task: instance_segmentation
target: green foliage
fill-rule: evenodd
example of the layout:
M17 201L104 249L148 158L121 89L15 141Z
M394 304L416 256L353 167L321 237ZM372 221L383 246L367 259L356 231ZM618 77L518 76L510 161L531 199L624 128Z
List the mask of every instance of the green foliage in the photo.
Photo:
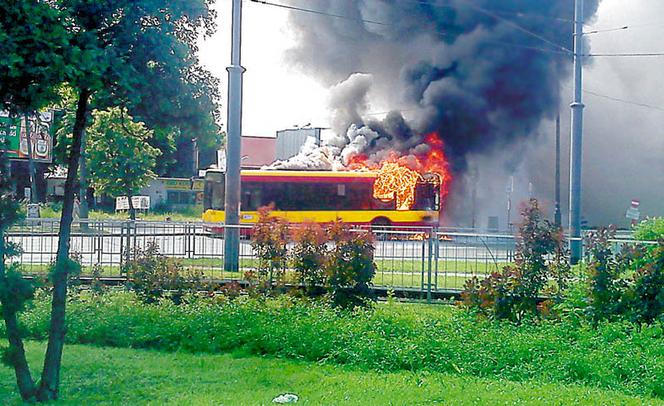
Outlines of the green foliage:
M618 246L612 241L615 231L612 227L589 233L587 237L586 246L588 250L589 261L580 278L567 292L566 298L558 307L561 313L576 320L587 317L595 323L605 320L625 320L639 324L643 323L651 324L664 317L664 244L660 243L651 245L628 245Z
M179 260L160 254L158 245L150 241L145 249L136 248L131 255L132 259L123 264L122 271L127 276L127 287L134 292L146 303L154 302L164 297L168 297L178 303L185 294L192 293L207 289L202 272L184 267Z
M664 217L654 217L643 220L636 227L634 231L634 237L638 240L643 240L656 241L664 239Z
M78 343L201 353L237 352L335 364L343 364L385 371L435 371L460 375L519 381L560 382L607 388L628 393L664 398L664 386L661 378L664 374L664 325L660 322L639 327L627 322L599 323L596 327L583 323L544 320L537 323L518 325L479 319L452 307L397 304L386 306L379 304L371 311L357 309L352 312L340 312L325 303L282 296L274 299L240 297L231 301L214 298L191 298L177 305L170 301L160 301L148 304L134 294L126 292L112 292L105 295L82 294L70 298L67 341ZM21 324L30 337L43 338L47 331L50 311L47 296L39 295L31 309L22 315Z
M280 218L270 216L271 207L259 208L259 220L252 230L252 247L259 260L257 276L250 272L247 276L252 283L256 280L259 290L270 290L274 277L279 285L283 284L286 267L290 261L308 296L316 296L322 288L326 288L333 304L343 308L351 308L368 304L375 297L370 286L376 271L374 260L374 242L371 233L351 231L342 221L335 222L326 229L314 223L307 223L294 227L293 237L295 242L290 252L288 246L291 235L289 223Z
M622 256L614 253L610 240L615 237L615 228L603 228L588 234L586 238L586 248L590 257L588 265L588 273L590 293L590 306L588 310L594 320L610 318L618 314L623 306L621 301L626 285L621 276L627 270L624 262L630 262L629 254Z
M287 247L290 235L288 223L280 218L270 216L271 207L263 207L258 209L259 219L252 230L252 236L251 245L253 250L259 261L258 270L258 280L261 289L271 289L273 281L280 285L284 283L285 272L288 261L288 249Z
M0 304L11 312L16 313L24 310L27 303L34 298L35 289L35 285L32 280L24 279L17 264L12 264L6 269L4 277L0 282Z
M478 405L500 404L537 405L610 405L637 406L662 404L657 399L625 395L617 391L562 383L524 382L511 382L501 379L486 379L425 371L389 373L269 357L250 356L240 352L231 354L169 353L136 349L123 349L84 345L74 345L66 347L63 367L62 398L67 400L57 403L67 405L87 405L100 403L122 405L162 404L167 405L269 405L275 396L286 391L298 394L300 400L298 404L321 405L409 405L413 404ZM22 406L15 390L8 385L0 393L0 404L7 406ZM28 342L26 346L30 362L38 362L44 352L45 344L37 342ZM0 382L11 382L12 376L9 369L0 368Z
M0 54L2 58L0 62L0 110L7 110L15 114L24 114L40 109L57 97L56 87L66 78L70 53L69 36L60 21L61 13L59 9L51 6L48 2L18 1L3 4L0 16Z
M114 197L122 195L130 196L134 195L152 179L156 177L153 171L160 151L147 144L147 140L151 137L153 132L146 128L143 123L133 121L122 108L112 108L105 111L97 111L93 114L94 120L88 131L88 149L87 156L90 172L91 183L98 193L105 194Z
M570 273L562 231L543 216L536 200L531 199L530 204L521 211L522 221L517 238L515 265L508 265L493 273L483 280L473 277L466 282L462 295L465 306L491 317L520 321L528 316L541 314L542 310L548 311L550 302L538 307L538 298L546 293L560 301L569 279Z
M333 304L343 308L351 308L364 305L370 300L374 299L375 295L370 287L371 282L376 272L376 266L374 262L374 242L370 233L362 231L352 232L344 223L336 222L330 226L328 233L334 245L330 251L325 266L329 293Z
M316 295L318 287L323 287L325 280L325 264L327 253L327 236L324 229L318 223L305 223L297 227L295 227L292 232L294 244L290 254L293 268L297 274L300 284L305 287L305 292L311 296Z
M624 295L625 311L629 320L640 323L644 322L649 324L658 319L664 321L664 244L661 243L652 249L641 249L637 251L634 263L639 264L632 276Z

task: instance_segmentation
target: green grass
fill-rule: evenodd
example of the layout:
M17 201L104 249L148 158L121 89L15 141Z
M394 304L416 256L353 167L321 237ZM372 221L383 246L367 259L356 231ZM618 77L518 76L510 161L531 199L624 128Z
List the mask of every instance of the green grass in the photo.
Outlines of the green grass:
M386 373L297 361L243 355L239 353L222 355L170 353L143 350L119 349L78 345L67 345L64 350L61 391L59 405L100 404L136 405L147 404L198 405L269 405L274 397L286 392L298 394L300 401L296 404L323 405L422 405L434 404L457 405L516 404L531 405L554 404L622 405L663 404L661 400L628 396L617 392L572 385L550 384L533 381L523 383L455 376L441 373L413 372ZM15 386L13 372L8 368L0 365L0 405L21 405ZM31 366L40 366L45 345L39 342L27 342L27 349Z
M168 217L172 221L201 221L203 211L202 206L197 206L189 209L176 211L163 211L143 213L137 213L137 219L148 221L166 221ZM125 212L111 212L96 210L89 210L89 220L129 220L129 214ZM61 210L55 210L49 206L40 207L40 216L43 218L54 218L59 219L61 214Z
M224 297L192 300L178 306L165 300L151 305L143 304L129 293L117 293L95 296L86 293L71 297L68 303L67 336L68 343L155 349L215 354L241 350L249 354L274 356L384 371L404 371L438 372L492 379L547 382L554 384L576 384L615 390L631 395L664 397L664 352L662 323L638 328L629 323L605 323L595 328L580 321L542 322L519 325L492 322L476 318L458 309L445 306L408 305L394 303L378 304L374 311L339 312L322 303L296 300L288 297L273 299L241 299L230 301ZM31 309L21 314L21 322L27 337L42 340L46 335L50 310L49 298L41 293Z
M422 288L422 270L420 261L407 260L399 261L377 260L378 271L373 280L374 286L401 288ZM462 274L467 273L481 277L492 271L492 266L482 263L467 263L460 261L446 261L440 260L437 279L433 268L432 271L432 285L440 289L462 289L468 277ZM258 260L253 258L240 258L241 273L223 271L223 258L185 258L180 260L185 267L194 267L198 270L202 271L205 277L213 279L242 279L243 272L258 268ZM32 274L43 274L49 271L49 264L26 264L23 268L25 273ZM116 277L121 276L120 267L116 265L102 265L102 276L109 277ZM287 279L292 282L296 281L294 271L287 271ZM91 273L91 267L83 266L82 275L88 277ZM425 267L424 285L427 283L427 276Z

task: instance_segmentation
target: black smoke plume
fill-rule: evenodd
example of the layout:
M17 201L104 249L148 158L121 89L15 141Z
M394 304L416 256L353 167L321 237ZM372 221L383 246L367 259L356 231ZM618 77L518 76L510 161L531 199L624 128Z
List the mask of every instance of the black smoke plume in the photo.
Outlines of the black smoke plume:
M289 51L289 59L306 73L314 75L330 86L343 82L357 71L371 75L371 89L367 89L365 80L361 93L369 99L371 105L395 110L383 120L371 119L365 100L358 100L356 92L346 90L347 100L337 97L333 104L338 107L334 121L335 130L342 135L352 124L357 128L368 127L378 135L367 148L376 149L392 144L416 146L420 135L435 131L443 140L454 171L464 173L470 155L483 153L521 141L532 134L543 120L554 116L561 102L560 85L571 73L571 60L572 38L574 0L324 0L310 1L290 1L294 5L348 18L343 18L291 11L290 20L296 34L297 45ZM586 18L591 18L597 10L598 0L585 0ZM519 160L515 157L505 161L510 166ZM407 143L410 137L418 137L417 142Z

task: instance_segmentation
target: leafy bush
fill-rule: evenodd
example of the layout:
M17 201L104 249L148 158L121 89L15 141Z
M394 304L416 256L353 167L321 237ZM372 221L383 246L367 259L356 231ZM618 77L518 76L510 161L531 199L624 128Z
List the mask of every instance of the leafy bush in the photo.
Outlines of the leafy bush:
M652 249L647 249L643 248L636 250L635 257L633 262L639 265L633 274L624 294L622 301L625 305L625 312L628 319L635 322L644 323L652 323L659 318L664 320L664 244L659 244Z
M478 319L452 307L399 304L376 305L373 310L339 311L320 301L298 300L284 295L273 299L240 297L231 301L218 298L195 298L186 296L180 306L167 299L147 304L131 292L111 292L104 295L82 294L71 297L68 304L67 339L69 343L92 343L97 345L213 353L233 351L339 364L346 364L386 371L403 370L435 371L500 379L571 383L608 388L634 394L664 397L664 345L664 323L639 327L627 322L600 322L595 328L587 324L544 320L537 323L517 325ZM50 310L47 295L38 294L33 306L22 314L21 325L31 338L40 339L47 335Z
M259 284L266 289L271 289L274 282L276 281L277 285L283 285L284 281L286 267L288 260L289 225L286 221L280 218L270 216L271 206L267 206L258 209L259 219L253 228L251 244L255 254L259 259L258 273Z
M158 245L154 242L149 242L144 250L139 248L134 250L131 260L126 262L121 269L127 278L127 287L132 290L143 300L147 303L154 302L161 298L168 296L178 303L184 294L207 289L207 286L203 279L203 272L185 268L179 260L160 254Z
M642 221L637 225L634 231L634 237L639 240L646 240L653 241L664 240L664 217L652 217L654 218L649 218Z
M292 227L293 247L289 252L290 224L282 219L270 216L271 207L259 208L259 220L253 228L251 246L259 260L259 265L256 273L250 272L245 275L249 281L250 295L256 287L264 292L272 289L273 274L277 277L277 286L284 282L287 263L291 264L299 282L309 296L316 296L322 288L326 288L334 305L346 308L367 304L374 296L370 285L375 273L373 236L369 233L351 231L348 226L339 221L332 223L326 230L314 223L307 223Z
M300 226L294 228L292 233L294 244L290 254L291 262L294 270L298 276L298 280L309 296L315 295L320 287L324 286L325 280L325 272L324 268L327 254L327 236L324 229L318 224L314 223L305 223Z
M602 320L612 320L623 319L637 323L651 323L664 316L664 242L648 245L623 245L618 247L611 241L615 234L615 228L605 228L588 234L586 241L589 258L585 283L587 295L586 302L568 296L563 307L569 311L580 308L596 323Z
M620 277L625 270L624 263L628 261L629 255L623 255L622 259L614 253L610 241L615 235L615 228L602 228L596 231L588 233L585 244L590 258L588 265L588 273L590 293L590 304L589 313L595 321L612 317L619 313L622 305L621 300L625 286L624 280Z
M350 308L366 304L367 300L371 300L376 297L370 287L371 281L375 275L376 267L374 260L374 242L371 234L364 231L352 231L344 224L340 222L335 222L330 227L328 231L330 238L334 245L330 251L326 263L326 272L328 280L328 289L333 304L345 308Z
M522 221L517 238L515 265L509 265L482 280L474 277L466 282L462 295L463 301L466 306L486 315L500 319L507 319L518 321L529 315L538 314L544 309L549 309L549 303L538 307L538 298L547 293L560 301L569 279L570 270L567 259L567 254L561 229L544 218L536 200L532 199L529 205L521 211Z

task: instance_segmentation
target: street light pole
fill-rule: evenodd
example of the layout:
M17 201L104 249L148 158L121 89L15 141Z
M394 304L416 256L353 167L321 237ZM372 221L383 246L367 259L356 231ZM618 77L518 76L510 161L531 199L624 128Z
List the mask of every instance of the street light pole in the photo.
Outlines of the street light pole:
M574 101L570 104L572 118L570 152L570 178L569 223L571 255L570 259L572 264L576 264L580 260L582 252L581 235L581 185L583 118L582 87L582 63L584 51L583 38L583 25L584 21L583 8L583 0L575 0L574 58Z
M560 191L560 146L560 114L558 113L556 117L555 126L555 201L554 222L557 227L561 227L562 223L560 205L560 198L561 200Z
M224 270L236 273L239 269L239 251L240 243L239 238L240 234L238 229L240 210L240 173L241 151L242 101L242 74L246 71L241 65L241 32L242 0L233 0L232 7L232 35L231 64L227 68L229 81L228 86L227 133L225 188L225 218L224 237Z

